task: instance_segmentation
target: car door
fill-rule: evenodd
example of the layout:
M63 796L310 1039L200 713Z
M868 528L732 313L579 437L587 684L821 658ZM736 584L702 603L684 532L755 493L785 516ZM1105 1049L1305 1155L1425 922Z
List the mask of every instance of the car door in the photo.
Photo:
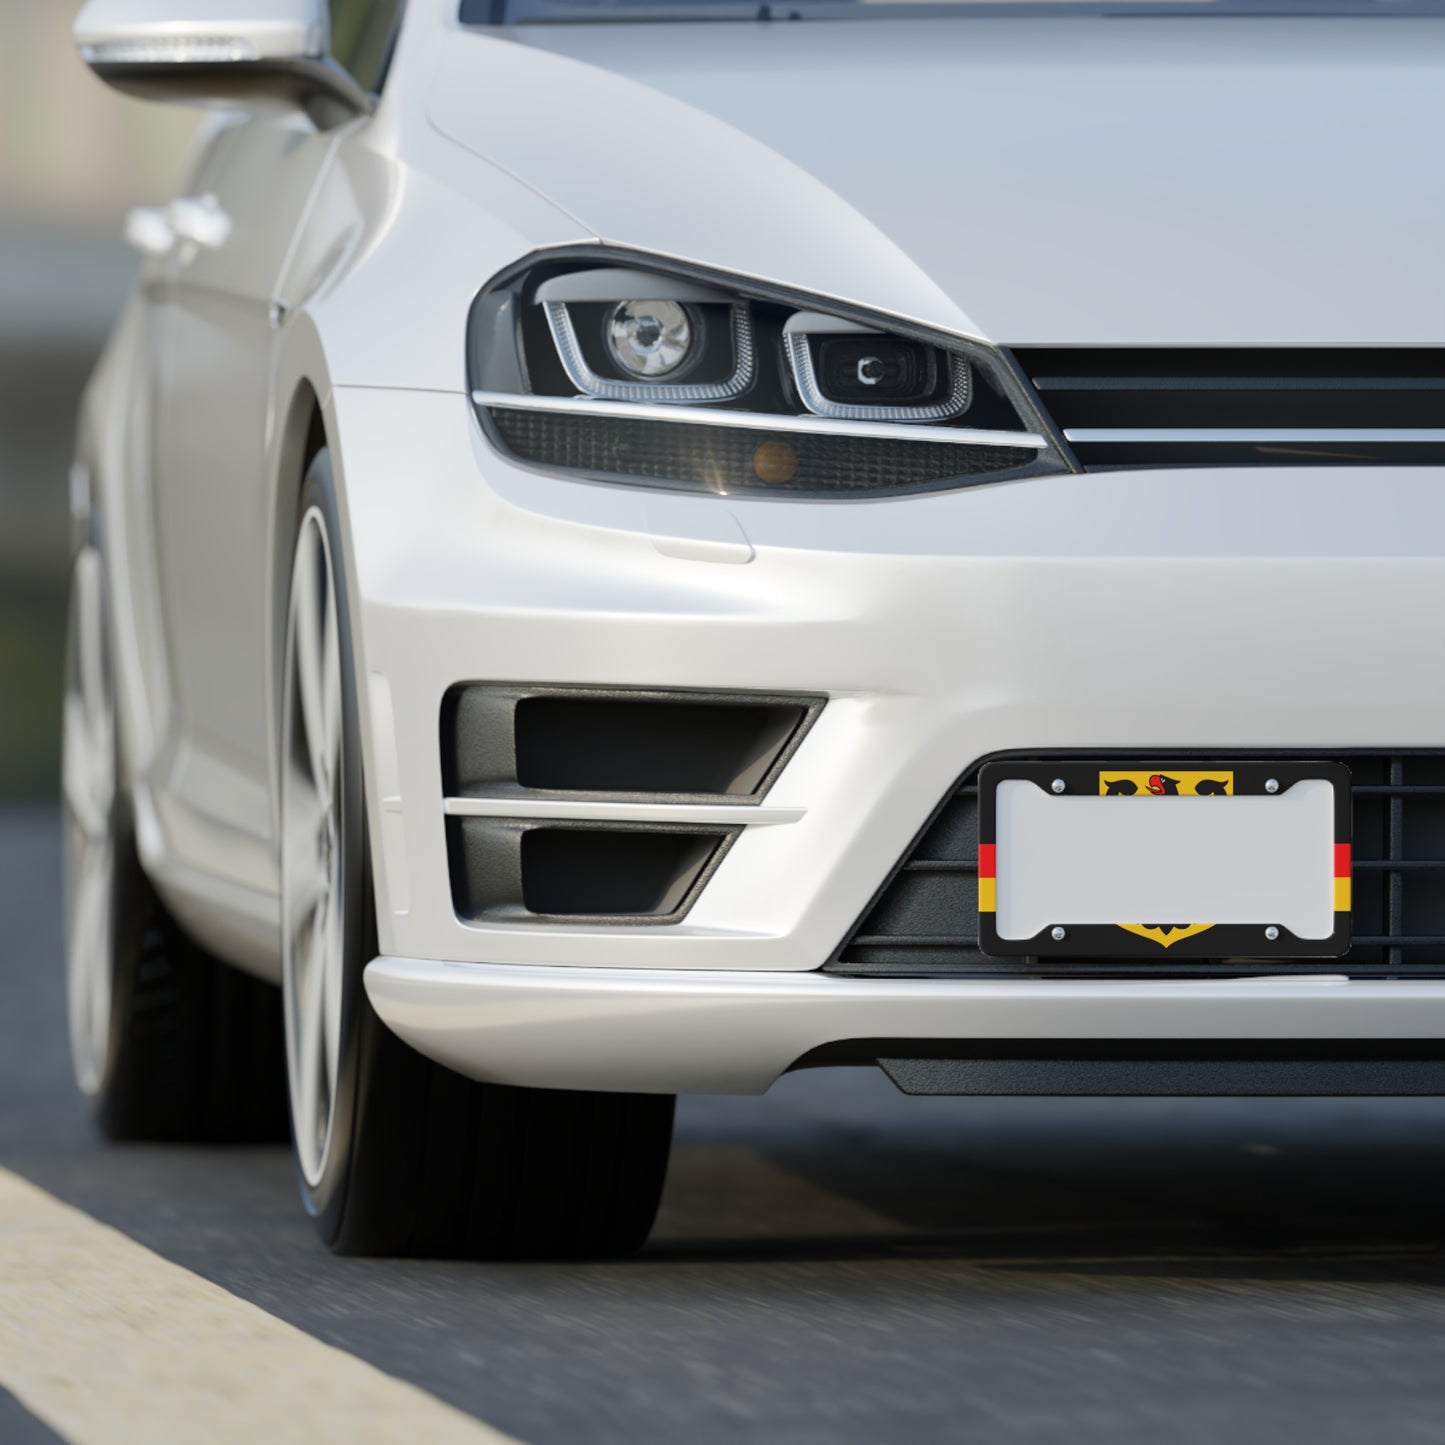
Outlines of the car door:
M266 599L268 576L265 468L271 425L271 366L280 315L273 301L293 240L336 142L297 115L238 120L215 131L204 150L188 193L166 210L176 237L157 296L157 376L152 483L157 577L165 623L171 694L157 799L174 844L208 820L226 830L233 845L224 855L210 846L210 862L239 882L270 892L269 847L247 849L245 842L268 844L272 825L269 798Z

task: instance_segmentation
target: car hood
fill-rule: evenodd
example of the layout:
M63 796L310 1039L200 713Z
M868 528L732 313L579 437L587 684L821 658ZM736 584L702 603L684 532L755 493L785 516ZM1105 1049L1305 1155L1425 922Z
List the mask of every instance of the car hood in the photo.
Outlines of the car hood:
M453 37L431 91L430 118L440 131L520 178L603 240L785 282L1011 344L1395 345L1445 342L1445 171L1432 159L1445 129L1445 22L1426 19L1035 16L850 22L564 25Z

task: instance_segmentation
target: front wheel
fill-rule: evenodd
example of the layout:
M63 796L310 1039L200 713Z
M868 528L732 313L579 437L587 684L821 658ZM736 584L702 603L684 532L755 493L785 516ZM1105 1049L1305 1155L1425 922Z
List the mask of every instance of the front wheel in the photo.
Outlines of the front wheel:
M490 1258L616 1256L640 1248L651 1227L663 1185L672 1132L673 1097L540 1090L474 1083L422 1057L384 1027L365 996L361 973L376 951L359 740L353 644L339 519L329 454L323 449L312 462L303 488L292 560L281 690L280 770L283 967L290 1105L300 1191L324 1242L338 1253Z

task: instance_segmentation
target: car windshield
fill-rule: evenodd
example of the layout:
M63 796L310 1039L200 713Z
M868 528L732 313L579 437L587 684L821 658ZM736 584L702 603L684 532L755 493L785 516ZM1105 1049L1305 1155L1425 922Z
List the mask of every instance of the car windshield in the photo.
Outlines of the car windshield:
M705 21L899 20L924 18L1045 16L1062 14L1123 15L1255 16L1281 18L1297 16L1445 16L1445 0L462 0L461 19L466 25L489 26L542 23L635 22L684 20Z

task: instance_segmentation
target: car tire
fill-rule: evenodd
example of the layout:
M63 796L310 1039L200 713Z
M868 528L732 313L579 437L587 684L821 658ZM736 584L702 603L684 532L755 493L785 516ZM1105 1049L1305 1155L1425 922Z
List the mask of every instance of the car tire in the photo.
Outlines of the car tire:
M291 561L281 685L280 768L283 961L289 1091L300 1193L324 1243L338 1254L478 1258L610 1257L633 1252L645 1241L656 1212L670 1151L674 1098L665 1096L553 1091L473 1082L421 1056L384 1027L366 997L362 974L377 949L359 739L357 691L341 529L328 450L313 459L303 485Z
M62 737L66 991L74 1070L103 1134L112 1139L210 1142L279 1140L286 1130L280 991L215 959L188 939L164 908L139 863L119 744L105 575L101 550L93 537L77 554L72 573L67 629Z

